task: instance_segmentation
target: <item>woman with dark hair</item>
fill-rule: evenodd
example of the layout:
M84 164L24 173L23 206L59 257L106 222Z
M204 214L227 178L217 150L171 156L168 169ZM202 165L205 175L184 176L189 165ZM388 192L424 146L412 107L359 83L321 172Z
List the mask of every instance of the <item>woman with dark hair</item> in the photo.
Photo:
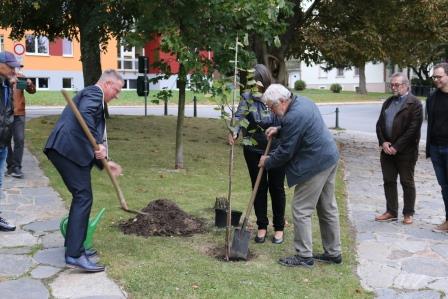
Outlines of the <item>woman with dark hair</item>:
M273 113L269 111L265 105L261 100L261 95L256 95L250 92L242 93L242 98L239 104L235 117L241 124L241 120L246 119L249 123L247 127L237 126L233 135L229 133L228 140L229 144L233 144L241 131L245 140L250 140L253 142L245 142L243 152L251 179L253 189L259 170L258 165L259 161L265 150L267 145L267 139L265 135L264 130L269 127L279 125L279 121ZM257 243L264 243L266 238L269 221L267 214L267 197L268 189L271 197L273 217L273 224L275 232L271 242L278 244L283 243L283 233L285 222L284 216L285 208L285 192L284 188L285 168L277 168L264 172L259 187L254 203L255 214L257 218L258 231L254 241ZM254 78L259 92L263 93L271 83L272 79L270 72L263 64L258 64L253 68L255 69ZM277 142L273 139L271 147L271 151L277 147Z

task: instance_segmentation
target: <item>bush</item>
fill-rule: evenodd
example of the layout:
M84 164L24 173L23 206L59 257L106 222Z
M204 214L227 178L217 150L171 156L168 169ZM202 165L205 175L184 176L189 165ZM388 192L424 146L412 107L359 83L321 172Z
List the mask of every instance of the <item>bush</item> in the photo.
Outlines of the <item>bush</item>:
M330 90L335 93L340 93L342 89L342 86L339 84L337 83L335 83L330 86Z
M294 85L294 89L298 91L304 90L306 87L306 85L305 81L301 80L296 80L298 81L295 81Z

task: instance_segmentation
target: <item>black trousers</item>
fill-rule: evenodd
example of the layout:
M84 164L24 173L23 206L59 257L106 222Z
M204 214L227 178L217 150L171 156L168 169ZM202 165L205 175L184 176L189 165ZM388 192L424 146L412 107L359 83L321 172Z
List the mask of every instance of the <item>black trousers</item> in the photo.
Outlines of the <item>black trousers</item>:
M24 149L25 127L25 116L14 116L14 119L12 133L12 139L14 142L14 146L13 148L10 140L8 147L7 166L8 170L14 170L16 169L21 170L22 166L22 161Z
M403 200L404 204L403 211L403 215L413 215L415 211L414 209L415 205L416 194L414 178L414 171L419 152L417 150L407 153L398 153L395 155L387 155L382 150L380 158L383 176L385 197L386 197L386 210L395 216L398 216L398 204L397 181L398 174L400 177L400 181L403 191Z
M66 252L66 256L74 257L76 258L82 255L85 250L83 244L86 237L90 213L93 200L91 185L91 173L92 163L90 166L82 167L64 157L54 150L49 150L46 154L61 176L66 186L72 195L72 200L70 208L67 227L65 240Z
M258 229L267 229L269 222L267 215L267 192L269 191L271 197L273 217L273 224L275 231L283 231L285 223L284 215L285 213L285 199L286 201L284 186L285 170L284 167L267 170L269 171L264 171L254 203L254 208L257 220ZM250 150L245 147L244 150L244 155L251 179L253 189L259 170L258 164L262 154Z

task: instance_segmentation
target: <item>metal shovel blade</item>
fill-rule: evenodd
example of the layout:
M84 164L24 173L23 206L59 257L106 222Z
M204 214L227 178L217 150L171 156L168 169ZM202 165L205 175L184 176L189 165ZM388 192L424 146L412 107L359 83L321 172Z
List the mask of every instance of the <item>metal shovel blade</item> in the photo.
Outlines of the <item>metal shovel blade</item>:
M232 244L230 251L230 257L231 259L240 260L247 260L249 248L249 242L251 238L251 234L249 231L236 228L234 231L233 239Z

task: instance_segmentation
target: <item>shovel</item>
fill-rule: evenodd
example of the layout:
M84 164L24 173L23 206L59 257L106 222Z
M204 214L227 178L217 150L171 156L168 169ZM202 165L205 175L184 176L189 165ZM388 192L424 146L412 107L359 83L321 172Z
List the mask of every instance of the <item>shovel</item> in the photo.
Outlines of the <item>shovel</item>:
M256 180L251 196L245 215L242 225L240 229L235 229L233 237L232 245L230 251L230 258L238 260L247 260L249 246L249 242L251 238L251 234L250 231L247 231L246 228L252 208L259 186L262 176L265 167L261 167L258 172ZM271 145L272 139L269 139L268 143L265 150L264 155L268 155Z
M75 116L87 137L95 150L99 150L99 147L86 124L84 119L80 113L78 109L70 97L65 90L61 90L62 93L65 99ZM140 211L129 209L127 203L125 199L122 191L114 175L113 175L106 159L102 158L101 161L109 176L111 180L118 197L121 207L124 211L136 214L148 215L147 213Z

